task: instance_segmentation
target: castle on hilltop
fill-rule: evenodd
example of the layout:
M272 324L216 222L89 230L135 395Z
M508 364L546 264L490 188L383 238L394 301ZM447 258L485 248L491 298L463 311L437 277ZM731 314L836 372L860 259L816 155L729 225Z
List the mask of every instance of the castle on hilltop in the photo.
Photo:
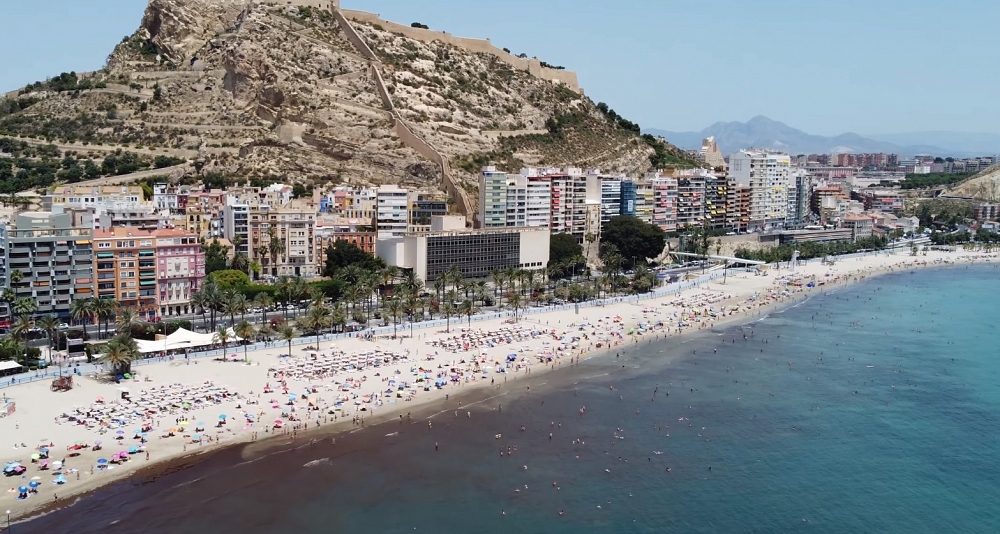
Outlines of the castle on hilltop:
M305 6L309 7L324 8L334 10L340 10L340 0L284 0L289 5Z

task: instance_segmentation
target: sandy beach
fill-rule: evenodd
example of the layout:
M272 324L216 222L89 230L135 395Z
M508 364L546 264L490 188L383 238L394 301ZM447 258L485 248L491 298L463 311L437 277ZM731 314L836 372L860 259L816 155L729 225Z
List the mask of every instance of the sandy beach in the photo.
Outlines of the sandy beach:
M505 318L471 323L454 319L449 330L415 327L413 338L342 339L312 347L295 346L289 359L287 345L277 341L272 348L250 352L245 363L242 348L231 349L242 360L223 362L208 358L176 359L139 366L133 379L117 384L85 376L76 378L73 390L53 393L47 380L0 388L0 393L16 403L16 412L0 419L0 460L20 463L27 469L21 474L5 477L0 511L10 510L15 519L49 507L70 505L76 496L171 461L203 454L228 446L258 442L246 448L246 455L279 441L314 439L317 429L325 433L411 417L430 408L457 409L449 397L473 391L502 393L523 387L519 380L588 358L627 349L630 344L661 338L683 336L728 322L740 322L837 286L891 271L972 262L996 261L996 255L967 252L934 252L915 257L901 252L837 260L832 266L814 262L789 269L767 269L767 276L742 272L677 293L638 301L609 302L603 306L533 313L515 322ZM399 336L409 335L409 329L399 328ZM18 488L28 488L26 499Z

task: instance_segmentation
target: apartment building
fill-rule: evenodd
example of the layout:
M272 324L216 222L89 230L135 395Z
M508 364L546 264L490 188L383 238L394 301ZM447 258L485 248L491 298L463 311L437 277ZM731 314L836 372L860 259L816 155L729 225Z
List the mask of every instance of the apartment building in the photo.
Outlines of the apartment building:
M93 231L89 228L73 227L69 214L46 212L26 212L16 215L13 225L0 227L0 286L13 290L15 297L33 299L37 304L35 315L52 314L69 321L71 300L92 297L94 292ZM11 313L9 303L0 303L0 324L10 325ZM15 271L20 274L12 276Z
M376 192L376 230L379 237L389 237L407 232L409 219L409 203L410 195L408 191L394 185L381 185Z
M727 203L727 227L736 232L744 233L748 231L750 226L752 195L752 189L748 186L741 186L730 180Z
M414 232L429 231L432 217L446 215L448 214L448 208L447 201L436 196L427 194L418 194L415 199L410 202L408 209L408 220L407 231Z
M281 206L259 205L251 206L248 211L249 247L249 259L260 263L264 274L270 276L292 276L313 277L319 273L315 246L315 232L316 214L314 210L296 207L291 204ZM274 250L278 253L276 261L272 257L271 248L272 235L280 245Z
M705 179L705 219L711 228L716 229L723 229L727 227L727 220L729 192L729 182L727 178L708 175Z
M629 216L636 216L638 208L638 183L632 180L625 180L621 182L621 195L620 202L621 210L619 214Z
M788 213L788 198L790 159L788 155L764 150L743 150L731 156L729 173L736 185L751 188L749 229L753 231L768 230L783 227Z
M365 221L357 219L336 218L317 221L315 228L315 255L317 266L317 271L321 272L325 264L326 250L337 241L343 241L353 244L364 251L374 255L377 233Z
M701 227L706 221L706 177L702 175L692 175L677 177L677 201L676 205L677 219L678 228L693 227Z
M651 223L668 232L677 231L677 206L678 184L675 178L657 172L647 175L652 191L653 202Z
M152 320L158 316L159 312L157 289L157 263L155 239L152 231L117 227L107 229L95 230L93 235L96 269L96 291L98 298L114 299L123 307L135 309L143 319Z
M479 209L478 226L484 228L492 228L505 227L507 223L507 173L498 170L493 166L482 167L480 176L479 189Z
M68 208L101 208L124 204L132 205L149 204L144 198L142 188L137 185L98 186L77 184L54 187L52 192L41 199L43 208L50 211L53 206L64 206Z
M157 290L159 317L164 318L173 316L190 314L196 311L191 304L191 295L200 289L201 283L205 276L205 255L200 246L198 235L181 229L159 229L151 232L156 252ZM140 258L140 270L149 262ZM140 285L140 292L146 289Z
M579 169L567 169L566 173L553 173L547 175L551 185L551 207L550 226L552 233L566 233L574 236L578 242L583 242L586 236L588 226L587 221L587 185L586 178Z
M803 169L794 169L790 171L789 182L788 205L785 226L789 228L793 228L802 224L809 217L809 205L812 187L812 177L809 172Z

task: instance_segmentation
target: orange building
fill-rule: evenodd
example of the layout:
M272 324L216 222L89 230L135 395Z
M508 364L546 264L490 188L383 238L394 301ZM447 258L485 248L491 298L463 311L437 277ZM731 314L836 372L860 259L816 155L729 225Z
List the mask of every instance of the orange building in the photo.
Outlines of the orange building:
M113 298L123 307L136 309L142 318L151 320L158 316L156 246L153 232L139 229L122 227L114 227L104 230L95 230L93 238L95 255L97 295L100 298Z

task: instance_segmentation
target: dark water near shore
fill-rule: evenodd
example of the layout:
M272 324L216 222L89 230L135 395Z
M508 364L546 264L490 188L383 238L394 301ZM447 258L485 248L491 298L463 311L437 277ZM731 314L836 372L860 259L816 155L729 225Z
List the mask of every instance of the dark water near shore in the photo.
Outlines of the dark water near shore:
M454 415L452 410L436 415L429 430L424 416L410 424L386 423L318 445L279 452L245 463L238 450L226 451L204 463L144 485L120 484L100 491L71 508L15 527L15 532L179 534L183 533L474 532L696 532L850 532L919 533L1000 531L1000 360L997 330L1000 270L988 265L895 274L819 296L744 327L732 326L703 336L645 344L614 356L533 379L531 393L511 392ZM510 458L499 454L509 446L518 448Z

